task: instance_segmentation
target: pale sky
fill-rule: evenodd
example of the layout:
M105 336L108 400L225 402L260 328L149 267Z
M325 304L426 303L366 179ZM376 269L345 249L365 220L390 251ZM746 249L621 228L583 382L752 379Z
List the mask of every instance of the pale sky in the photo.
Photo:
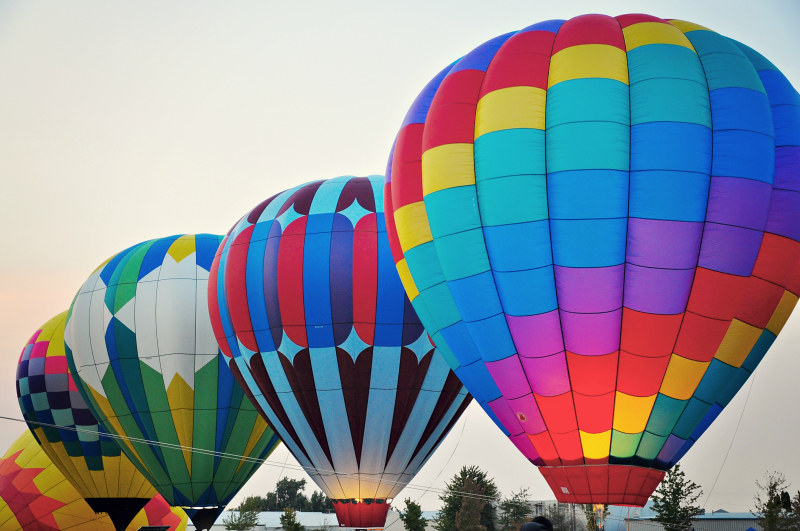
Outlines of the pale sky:
M0 415L21 419L14 388L15 365L26 340L42 323L68 307L75 292L94 268L109 256L142 240L181 233L225 233L243 214L269 195L307 181L338 176L383 174L391 143L410 104L427 81L448 63L490 38L543 20L596 12L612 15L638 12L693 21L750 45L771 60L796 87L800 87L800 4L795 0L750 2L710 1L442 1L406 0L394 3L370 1L307 2L245 1L71 1L0 0L0 226L6 227L0 257L0 359ZM796 388L800 370L800 318L795 314L749 382L681 463L690 478L702 486L707 509L751 510L756 479L768 470L780 470L800 490L800 410ZM554 498L542 477L476 406L472 405L412 484L440 489L462 465L477 464L489 473L505 495L526 487L537 500ZM271 490L281 473L299 478L305 474L280 467L297 464L281 446L250 481L232 502ZM24 424L0 419L0 455L23 432ZM416 498L426 510L439 508L438 495L408 488L397 499Z

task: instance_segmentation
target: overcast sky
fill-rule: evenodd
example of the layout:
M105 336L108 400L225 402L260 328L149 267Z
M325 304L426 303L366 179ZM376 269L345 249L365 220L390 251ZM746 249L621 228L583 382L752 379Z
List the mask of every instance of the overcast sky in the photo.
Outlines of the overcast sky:
M392 140L410 103L428 80L447 64L489 38L543 20L596 12L612 15L638 12L693 21L750 45L774 62L798 88L800 84L800 4L794 0L753 2L705 1L457 1L405 0L401 2L151 1L121 2L108 0L56 2L0 0L0 225L4 227L0 259L0 341L0 415L20 418L13 382L17 358L28 337L46 320L67 308L75 292L94 268L109 256L139 241L180 233L225 233L238 218L267 196L306 181L343 175L383 174ZM780 470L800 489L800 411L796 387L800 371L800 318L795 314L750 381L682 462L687 475L702 486L707 508L745 511L753 507L754 481L767 470ZM506 495L525 487L539 500L553 497L540 475L495 428L480 409L472 406L412 484L440 488L464 464L477 464L487 471ZM271 490L281 474L305 478L281 447L232 502ZM0 419L0 455L23 432L24 424ZM425 509L439 508L437 494L407 488L398 498L417 498Z

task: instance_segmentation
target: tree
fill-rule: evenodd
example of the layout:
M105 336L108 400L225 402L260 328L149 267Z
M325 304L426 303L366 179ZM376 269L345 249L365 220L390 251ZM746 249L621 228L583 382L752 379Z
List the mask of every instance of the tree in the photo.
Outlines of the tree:
M444 492L439 496L443 504L434 526L439 531L462 531L456 524L456 517L462 506L462 502L468 498L472 501L479 497L488 501L497 498L499 494L494 481L488 477L486 473L474 466L465 466L446 484ZM495 522L495 508L493 503L484 503L479 512L479 523L488 531L496 531ZM473 493L466 493L465 487L479 490L483 495L477 496Z
M487 527L481 524L481 512L488 502L483 498L484 490L483 486L478 484L471 476L464 479L462 490L463 496L460 508L456 514L455 521L455 526L458 531L486 531Z
M314 491L310 496L306 510L317 512L333 512L334 508L330 499L320 491Z
M776 471L766 472L762 481L756 481L756 485L760 491L754 498L755 514L758 518L758 523L764 531L795 529L795 516L793 512L792 501L786 489L790 487L784 475Z
M499 507L499 517L498 521L500 531L507 531L516 530L519 525L529 520L532 513L531 501L527 489L523 489L516 493L512 493L510 497L501 501Z
M409 498L406 498L404 502L406 509L398 513L407 531L424 531L426 527L427 521L422 515L421 506Z
M573 529L572 523L574 522L577 529L580 524L574 517L574 512L570 510L570 505L558 503L558 504L545 506L544 515L550 520L553 526L554 531L569 531Z
M283 515L280 516L280 522L283 530L288 531L304 531L305 529L296 519L296 511L291 508L286 508Z
M673 530L685 529L689 531L692 527L691 521L693 517L704 513L703 509L695 505L702 492L699 486L692 481L687 479L684 472L680 469L680 465L676 465L668 471L652 497L653 503L652 508L656 515L654 520L663 524L665 528Z
M257 525L258 517L258 511L247 510L243 511L239 510L237 511L230 511L223 520L223 524L228 531L248 531Z
M237 509L239 512L248 511L262 512L270 510L267 499L259 496L250 496L244 499L240 504Z

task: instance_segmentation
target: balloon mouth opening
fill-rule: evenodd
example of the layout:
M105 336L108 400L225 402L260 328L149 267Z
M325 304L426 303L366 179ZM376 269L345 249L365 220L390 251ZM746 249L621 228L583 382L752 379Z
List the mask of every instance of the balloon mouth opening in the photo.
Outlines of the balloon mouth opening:
M197 530L209 530L224 509L224 506L220 507L221 506L180 506L187 514L195 526Z
M340 526L360 528L383 528L385 524L391 500L382 498L368 498L364 499L356 498L348 499L332 499L337 518Z
M106 513L113 523L115 530L122 531L127 527L139 511L141 511L151 498L84 498L87 503L95 513Z

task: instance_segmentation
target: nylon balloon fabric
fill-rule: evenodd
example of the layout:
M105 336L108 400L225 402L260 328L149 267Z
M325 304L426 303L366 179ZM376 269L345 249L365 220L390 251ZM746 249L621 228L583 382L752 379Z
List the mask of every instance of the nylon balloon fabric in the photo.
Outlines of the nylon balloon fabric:
M124 452L171 505L183 507L199 528L207 528L280 441L235 383L215 341L208 316L207 293L208 273L221 236L203 234L166 237L140 243L118 254L99 267L82 286L72 304L65 328L65 345L70 368L77 385L101 425L111 433L125 437L119 441Z
M750 48L697 24L642 15L584 15L565 21L546 21L486 42L437 75L412 105L395 141L387 172L386 203L388 233L400 277L423 323L469 391L530 461L538 465L560 502L643 505L665 473L691 448L754 370L790 315L800 290L800 97L776 67Z
M27 430L13 443L0 460L0 530L6 531L29 530L45 531L68 530L82 530L105 531L114 527L108 515L95 513L39 445L31 432ZM186 531L188 518L180 508L171 508L162 497L155 495L135 517L127 529L132 531L144 526L163 526L170 531Z
M467 406L471 398L432 345L403 290L394 266L385 232L382 199L383 177L340 177L309 183L271 197L243 217L228 234L213 263L209 285L209 303L215 334L234 373L295 457L334 503L340 524L351 527L383 527L390 500L413 478Z

